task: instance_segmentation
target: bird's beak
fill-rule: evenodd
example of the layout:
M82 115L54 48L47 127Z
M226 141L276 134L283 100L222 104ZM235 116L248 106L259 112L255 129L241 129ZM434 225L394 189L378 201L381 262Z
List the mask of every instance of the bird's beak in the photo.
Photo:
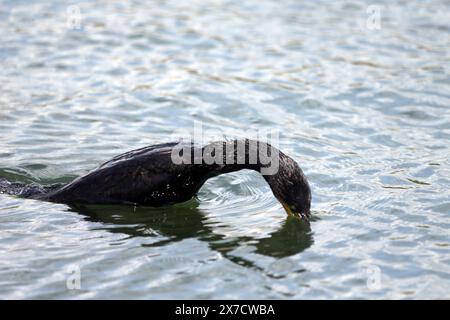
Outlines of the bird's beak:
M295 214L285 202L281 201L280 202L287 213L288 215L295 216Z
M309 221L310 219L310 214L309 212L305 213L299 213L292 211L292 210L285 202L281 201L280 202L285 210L289 216L293 216L301 218L303 220Z
M300 218L303 220L309 221L310 215L310 213L309 212L305 213L301 213L295 212L283 201L278 199L279 201L282 205L288 215Z

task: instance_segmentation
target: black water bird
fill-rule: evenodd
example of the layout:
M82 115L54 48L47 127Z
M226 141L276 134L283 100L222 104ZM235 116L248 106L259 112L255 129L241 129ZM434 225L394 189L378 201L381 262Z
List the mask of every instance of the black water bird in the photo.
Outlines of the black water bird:
M298 165L294 160L269 144L253 140L246 139L212 143L203 147L179 142L153 145L121 154L106 162L96 169L64 185L41 186L36 184L27 185L19 182L10 182L0 178L0 193L14 194L22 197L66 204L84 203L89 204L125 204L149 206L162 206L186 201L195 196L207 179L222 174L247 169L261 172L269 185L274 195L283 206L287 213L308 219L310 214L311 192L307 179Z

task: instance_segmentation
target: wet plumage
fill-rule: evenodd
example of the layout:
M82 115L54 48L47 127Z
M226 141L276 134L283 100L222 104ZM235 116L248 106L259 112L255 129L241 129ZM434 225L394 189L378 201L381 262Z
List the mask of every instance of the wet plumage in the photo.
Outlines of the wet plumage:
M5 181L0 182L0 192L7 193L29 198L61 203L128 204L150 206L160 206L187 201L196 195L198 191L207 179L224 173L247 169L259 171L268 164L263 164L258 156L255 163L250 161L250 153L259 151L262 146L266 147L269 152L276 152L279 162L278 170L273 174L267 174L263 175L274 194L288 213L297 214L305 217L309 217L311 194L307 180L302 171L295 161L277 149L265 143L257 142L252 145L249 140L242 140L245 147L245 157L238 162L237 151L237 140L234 141L216 142L202 147L191 144L182 146L191 153L191 163L174 163L172 156L174 148L181 148L179 143L168 143L155 145L127 152L113 158L87 174L78 178L66 185L47 186L16 184ZM208 163L202 159L198 159L204 152L219 147L232 147L235 152L221 163Z

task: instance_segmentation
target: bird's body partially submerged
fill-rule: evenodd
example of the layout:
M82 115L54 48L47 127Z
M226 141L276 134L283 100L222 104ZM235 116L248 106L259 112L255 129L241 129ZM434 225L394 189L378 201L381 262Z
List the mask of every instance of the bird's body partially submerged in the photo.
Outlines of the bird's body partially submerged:
M177 143L168 143L131 151L113 158L87 174L76 179L64 187L47 194L36 195L34 198L55 202L70 203L97 203L112 204L116 203L145 205L146 206L160 206L188 200L196 193L194 184L202 175L202 169L199 165L187 169L185 165L174 165L171 160L171 150Z
M0 192L14 194L29 198L61 203L129 204L149 206L160 206L187 201L195 195L207 179L224 173L246 169L262 171L268 167L267 161L263 163L259 152L265 147L269 154L277 157L278 165L275 171L263 175L270 186L276 198L280 201L287 212L307 217L310 209L311 195L310 189L306 178L296 162L275 148L267 144L250 140L234 141L213 143L202 148L189 144L169 143L155 145L131 151L115 157L89 173L76 179L67 185L31 188L22 184L23 190L28 187L28 192L20 192L21 185L17 184L12 188L13 183L9 183L10 186L0 184ZM246 150L240 157L238 145L241 141ZM181 155L191 161L180 161L173 156ZM206 152L213 156L217 161L211 161L211 157L205 159ZM218 151L233 150L223 156ZM256 157L252 157L252 153L256 153Z

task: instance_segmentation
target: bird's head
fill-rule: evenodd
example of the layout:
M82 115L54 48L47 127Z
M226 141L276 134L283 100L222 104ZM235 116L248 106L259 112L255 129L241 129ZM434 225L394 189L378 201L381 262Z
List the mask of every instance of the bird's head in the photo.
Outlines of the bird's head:
M275 196L282 205L287 213L290 215L298 216L306 220L309 220L311 203L311 190L307 180L301 169L293 159L285 155L280 153L280 159L278 171L272 175L265 176L266 181L268 182Z

